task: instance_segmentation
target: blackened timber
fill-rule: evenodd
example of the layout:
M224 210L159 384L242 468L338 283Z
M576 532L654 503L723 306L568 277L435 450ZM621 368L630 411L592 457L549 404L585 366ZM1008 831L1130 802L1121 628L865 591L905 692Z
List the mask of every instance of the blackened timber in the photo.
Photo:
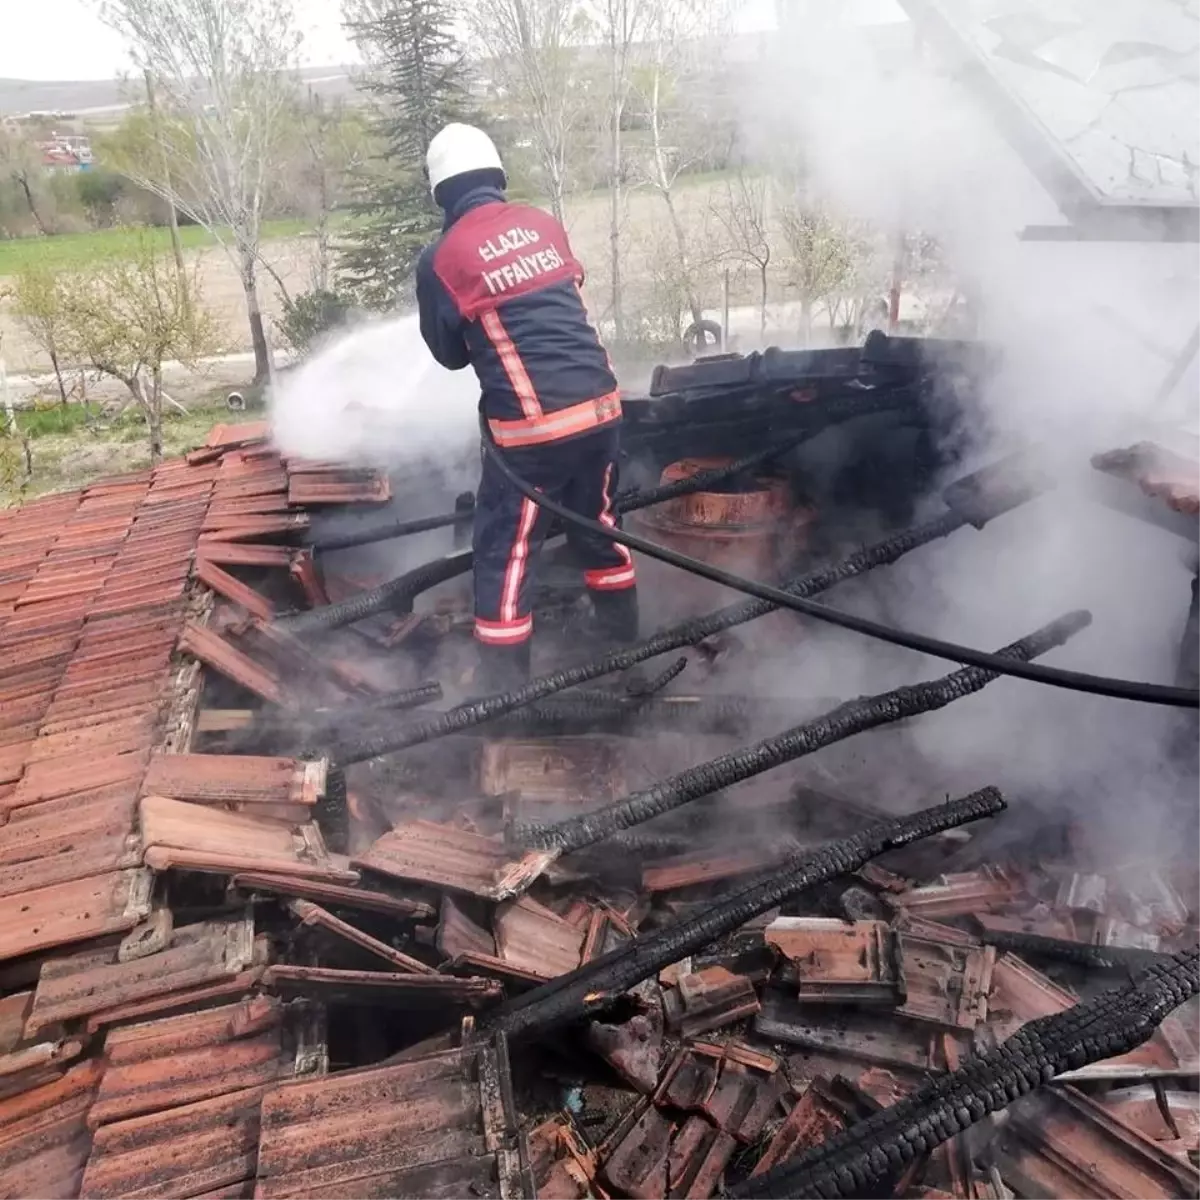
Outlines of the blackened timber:
M997 672L967 666L936 681L901 687L873 697L848 702L818 718L679 773L618 803L553 824L530 823L514 828L513 839L524 845L566 853L594 844L616 832L636 826L690 802L859 733L943 707L982 688L999 677ZM1067 614L1038 631L998 651L1001 656L1026 662L1060 645L1092 621L1089 613L1079 611Z
M1189 949L1145 969L1126 986L1109 990L1060 1013L1028 1022L995 1049L966 1061L959 1069L926 1082L909 1096L771 1171L746 1181L729 1192L731 1198L865 1196L931 1149L1063 1073L1131 1051L1146 1042L1172 1011L1200 991L1200 950Z
M995 788L986 788L967 796L902 818L879 821L850 836L816 850L793 854L786 862L697 915L635 939L565 975L507 1002L485 1022L512 1037L530 1036L582 1019L610 1006L625 991L668 966L697 951L796 894L857 869L880 853L1003 811L1006 803Z
M395 752L445 736L461 732L579 684L622 671L665 653L694 645L711 636L776 610L775 604L751 598L664 630L635 646L606 655L594 661L535 679L516 690L466 702L429 720L343 744L335 753L339 762L344 765ZM877 567L893 563L908 552L953 533L967 524L966 518L950 512L861 549L841 560L815 569L787 584L785 590L798 598L807 599Z
M1169 957L1157 951L1134 947L1096 945L1062 938L1018 931L983 929L977 935L984 944L1020 955L1044 958L1073 964L1085 968L1101 970L1117 970L1143 967Z

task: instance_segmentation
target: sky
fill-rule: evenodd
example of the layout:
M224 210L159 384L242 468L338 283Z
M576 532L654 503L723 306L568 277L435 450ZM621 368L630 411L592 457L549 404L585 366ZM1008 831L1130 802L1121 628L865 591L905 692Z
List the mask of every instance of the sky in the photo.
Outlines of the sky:
M4 37L0 39L0 78L46 81L57 80L98 80L114 78L130 69L130 60L121 39L100 21L96 14L97 0L0 0L0 9L4 9ZM341 0L295 0L299 21L305 33L303 65L314 66L352 63L358 59L341 30ZM774 28L775 0L742 0L737 27L744 32ZM885 19L895 9L894 0L838 0L860 10L862 20Z
M36 80L108 80L130 69L130 59L120 37L100 21L95 0L0 0L0 9L4 10L4 37L0 39L0 78ZM295 0L299 23L305 34L303 65L326 65L343 64L357 60L341 30L341 0Z

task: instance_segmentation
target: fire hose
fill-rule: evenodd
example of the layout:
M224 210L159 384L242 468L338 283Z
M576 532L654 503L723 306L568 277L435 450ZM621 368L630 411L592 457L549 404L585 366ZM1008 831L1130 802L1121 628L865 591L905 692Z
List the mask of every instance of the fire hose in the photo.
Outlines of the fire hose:
M905 400L904 393L888 393L837 397L824 402L816 411L822 423L808 426L767 447L722 466L710 468L673 483L642 491L627 489L617 494L616 505L618 512L635 511L710 487L767 464L827 427L851 419L901 407ZM344 532L330 531L312 540L312 549L324 552L346 549L472 522L474 497L466 492L454 512L413 519L390 519L381 523L362 525Z
M747 579L669 549L648 540L582 516L540 492L515 472L495 443L485 418L481 414L480 423L483 450L511 485L526 498L560 520L713 582L803 615L895 645L954 662L1065 689L1114 698L1185 708L1200 708L1200 690L1112 678L1011 660L999 655L894 628L798 597L783 589Z
M656 633L641 643L608 653L596 660L539 677L514 690L466 702L419 724L362 734L354 741L339 746L335 757L345 765L401 750L442 737L459 733L567 689L630 668L667 652L694 645L710 636L774 611L778 606L771 602L755 599L735 604ZM983 503L975 505L971 516L950 512L861 549L835 563L823 565L791 581L786 588L789 595L811 596L882 565L890 564L915 548L946 536L968 524L982 526L987 520L1028 497L1006 497L984 510Z

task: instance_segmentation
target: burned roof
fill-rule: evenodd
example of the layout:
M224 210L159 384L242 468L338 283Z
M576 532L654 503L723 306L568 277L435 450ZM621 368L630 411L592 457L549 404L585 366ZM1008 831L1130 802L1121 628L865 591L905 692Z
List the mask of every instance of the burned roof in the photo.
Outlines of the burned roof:
M0 1194L77 1196L674 1195L756 1194L788 1170L787 1195L891 1165L884 1146L904 1148L892 1194L980 1196L1009 1183L1065 1196L1080 1187L1069 1147L1083 1146L1111 1194L1192 1195L1198 1184L1200 1050L1178 1005L1194 991L1195 863L1155 874L1012 845L995 859L958 828L1005 812L994 787L905 817L891 817L814 770L765 795L744 782L734 808L704 769L683 778L711 804L701 818L643 831L626 795L667 796L681 777L660 778L669 737L644 754L640 736L669 731L685 763L745 740L756 698L672 691L675 666L640 695L582 690L481 730L417 708L464 684L454 652L471 634L466 598L449 595L411 620L412 595L379 607L348 570L337 580L308 543L315 506L376 512L390 485L373 473L280 458L260 425L221 427L190 456L0 515ZM809 423L844 418L853 354L797 360L771 355L719 366L753 422L776 419L754 396L763 380ZM973 1120L1022 1094L1034 1029L1049 1069L1073 1087L1032 1097L978 1156L937 1106L943 1088ZM693 399L720 430L719 391L689 373L664 374L631 423L656 446ZM968 525L973 514L944 516L832 566L821 589ZM622 811L617 835L564 854L555 833L599 804ZM367 614L309 638L281 619L294 609L328 610L331 595ZM987 684L985 675L911 688L937 708ZM876 388L921 355L890 347L868 372ZM1070 618L1014 645L1025 656L1064 640L1079 623ZM355 756L342 748L403 734L416 753ZM906 1139L905 1103L939 1113L937 1132ZM578 641L568 606L547 621L549 646ZM828 713L802 722L796 746L832 736ZM913 708L828 707L885 721L926 710ZM795 405L795 369L819 380ZM704 645L717 679L729 645ZM854 1138L881 1127L862 1164Z

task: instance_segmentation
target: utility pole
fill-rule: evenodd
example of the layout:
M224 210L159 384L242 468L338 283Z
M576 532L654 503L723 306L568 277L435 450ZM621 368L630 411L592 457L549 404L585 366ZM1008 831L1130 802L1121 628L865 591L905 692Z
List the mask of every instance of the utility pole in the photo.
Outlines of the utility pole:
M165 197L167 197L168 221L173 252L181 290L186 304L188 300L187 279L174 201L170 199L171 194L169 162L160 135L160 129L152 75L148 67L144 72L147 101L153 133L158 146Z

